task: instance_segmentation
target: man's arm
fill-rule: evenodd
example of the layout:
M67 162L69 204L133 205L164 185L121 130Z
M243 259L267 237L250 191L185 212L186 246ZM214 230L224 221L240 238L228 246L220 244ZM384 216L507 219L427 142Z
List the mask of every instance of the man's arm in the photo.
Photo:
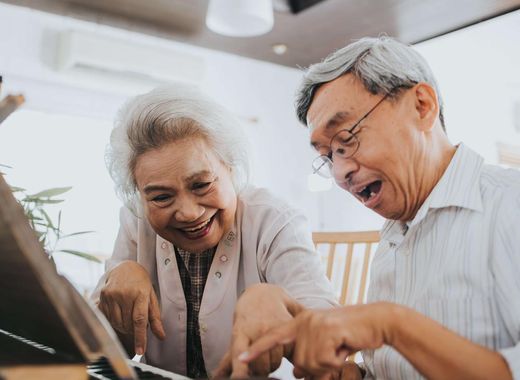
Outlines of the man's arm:
M425 377L431 379L513 379L512 375L507 363L501 355L476 344L456 334L434 321L408 308L390 303L374 303L376 304L361 305L326 311L306 311L300 314L293 320L269 332L252 344L247 353L242 354L239 359L247 363L263 352L278 344L286 344L290 342L294 344L293 363L300 374L318 376L340 368L349 354L364 349L376 349L385 344L392 346L398 351Z
M424 377L431 379L513 379L512 374L505 359L501 354L474 343L451 331L434 321L410 309L392 305L392 327L388 334L388 343L404 356Z

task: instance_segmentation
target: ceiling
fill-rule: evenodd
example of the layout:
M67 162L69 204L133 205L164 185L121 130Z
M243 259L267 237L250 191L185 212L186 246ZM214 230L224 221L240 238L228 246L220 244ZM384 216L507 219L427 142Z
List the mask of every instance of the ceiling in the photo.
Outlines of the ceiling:
M520 0L325 0L297 14L293 14L288 10L275 12L275 22L273 30L266 35L250 38L236 38L220 36L207 29L204 21L209 0L15 0L0 0L5 3L19 5L162 37L199 46L292 67L304 67L321 60L333 51L362 36L375 36L384 33L408 43L420 42L520 8ZM271 46L283 42L288 48L285 54L276 56ZM279 6L287 0L275 0Z

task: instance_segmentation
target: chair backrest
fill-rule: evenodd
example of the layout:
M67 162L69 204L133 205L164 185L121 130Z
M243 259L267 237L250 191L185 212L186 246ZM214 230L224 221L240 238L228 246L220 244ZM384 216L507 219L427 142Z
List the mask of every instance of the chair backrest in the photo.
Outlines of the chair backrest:
M326 264L326 275L332 282L337 290L339 289L339 300L341 305L350 304L363 303L365 300L368 281L369 267L373 253L380 239L379 231L362 231L360 232L313 232L313 239L316 249L320 254L323 260ZM341 247L345 247L345 250L340 251Z

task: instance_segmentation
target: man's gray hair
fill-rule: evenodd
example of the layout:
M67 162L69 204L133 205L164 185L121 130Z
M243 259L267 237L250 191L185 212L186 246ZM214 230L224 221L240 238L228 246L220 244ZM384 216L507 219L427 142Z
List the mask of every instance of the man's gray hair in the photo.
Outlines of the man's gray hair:
M138 214L140 210L138 193L134 174L137 158L148 151L159 148L177 140L190 137L204 138L224 164L231 169L234 187L238 192L246 186L249 180L249 162L247 152L247 140L239 122L230 112L206 96L195 87L181 83L157 88L145 94L132 98L120 109L112 131L106 153L106 163L111 176L114 181L117 194L127 206Z
M410 88L420 82L426 82L434 88L437 94L440 111L439 116L443 130L445 130L442 99L435 79L429 66L422 56L411 47L386 36L375 38L363 38L329 55L324 61L310 66L304 76L303 81L297 93L296 110L298 118L303 124L307 126L307 114L316 91L323 84L330 82L347 73L351 73L362 82L367 91L373 94L389 95L397 95L396 90Z

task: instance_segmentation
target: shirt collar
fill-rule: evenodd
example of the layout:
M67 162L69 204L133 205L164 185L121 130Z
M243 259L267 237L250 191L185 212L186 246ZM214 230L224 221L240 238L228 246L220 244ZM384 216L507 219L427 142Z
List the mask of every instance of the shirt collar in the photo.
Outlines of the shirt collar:
M428 197L418 211L413 220L406 223L409 228L418 224L427 214L430 209L437 209L449 207L456 207L465 208L476 211L483 211L481 191L479 185L480 175L483 164L483 158L473 151L461 143L458 147L450 163L438 182Z

